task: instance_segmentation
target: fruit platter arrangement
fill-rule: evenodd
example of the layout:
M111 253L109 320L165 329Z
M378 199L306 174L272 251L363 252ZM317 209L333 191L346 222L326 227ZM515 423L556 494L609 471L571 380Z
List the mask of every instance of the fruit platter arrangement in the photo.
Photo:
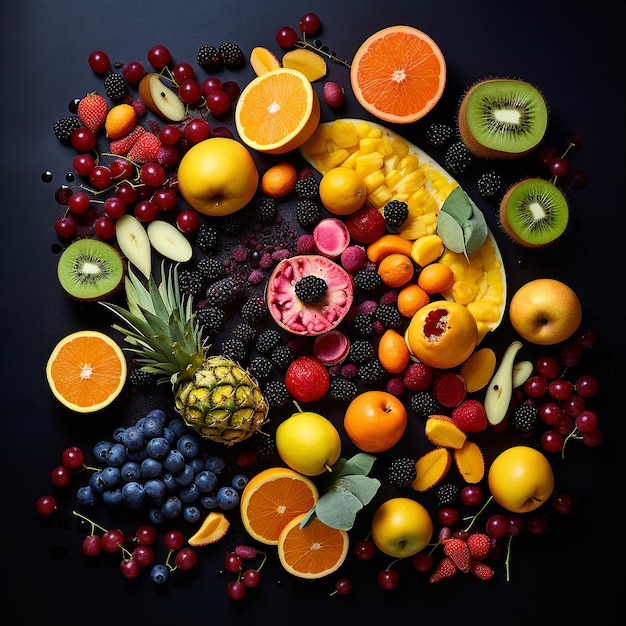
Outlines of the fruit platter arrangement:
M96 585L102 569L116 567L127 585L148 584L166 594L194 586L242 605L273 585L264 580L268 570L339 603L366 593L364 578L383 591L469 585L479 593L500 581L514 585L520 538L542 540L572 524L579 495L564 478L569 458L602 453L604 416L595 407L604 387L592 367L600 329L588 325L583 297L551 271L520 284L511 283L507 266L511 251L558 253L571 227L576 194L586 186L582 134L572 129L556 140L551 133L552 112L540 86L516 75L481 77L459 94L452 116L436 115L451 70L437 42L416 25L389 24L363 38L352 58L342 59L322 40L324 16L308 11L294 26L285 25L250 45L198 41L196 58L180 59L171 46L158 44L120 61L115 50L95 49L83 60L101 88L69 95L68 109L55 115L48 140L61 143L68 173L61 185L48 170L41 175L59 209L51 228L59 291L81 314L81 323L50 345L44 375L61 414L111 424L110 434L87 445L68 440L33 506L43 532L55 527L61 544L79 546Z

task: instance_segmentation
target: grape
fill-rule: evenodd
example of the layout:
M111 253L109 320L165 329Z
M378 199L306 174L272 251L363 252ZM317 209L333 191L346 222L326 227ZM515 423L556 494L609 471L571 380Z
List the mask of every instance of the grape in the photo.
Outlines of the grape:
M175 563L178 568L182 570L187 570L191 569L196 566L197 560L197 555L195 551L190 548L183 548L176 553L175 558Z
M190 143L195 144L209 137L210 131L210 126L208 122L202 118L193 118L185 127L183 133L184 136Z
M298 34L292 27L284 26L278 30L275 36L275 39L278 45L282 48L289 48L293 46L298 40Z
M461 501L467 506L474 506L479 505L483 498L483 493L481 488L477 485L467 485L461 489L460 494Z
M259 571L251 568L246 570L242 574L241 579L246 586L250 588L258 586L260 582L261 578Z
M172 74L175 80L180 86L184 81L194 79L195 77L195 73L192 65L186 62L178 62L172 69Z
M229 111L232 105L231 99L227 92L222 89L213 89L206 97L206 105L210 113L217 116L222 115Z
M224 558L224 567L228 572L235 573L240 571L242 566L243 561L241 557L234 552L228 552Z
M232 600L241 600L245 595L247 588L243 581L238 580L234 580L229 582L226 588L226 592L228 597Z
M106 74L111 67L111 63L109 58L107 54L103 51L99 50L95 50L90 53L88 57L88 62L89 66L95 73L100 74Z
M222 90L223 86L222 81L215 77L206 77L201 84L202 89L205 97L209 95L213 90Z
M538 407L538 411L540 419L547 425L553 425L557 423L559 419L563 416L563 412L560 406L554 402L550 401L543 404Z
M163 538L163 542L165 546L168 550L173 551L177 550L181 548L184 542L184 534L180 530L174 529L169 529L165 534Z
M564 443L564 437L560 433L555 430L547 430L542 434L540 442L542 448L547 452L556 453L561 451L563 447Z
M158 209L156 205L152 201L148 200L142 200L136 204L134 208L133 213L137 220L143 223L147 223L152 222L156 218L158 213Z
M102 539L100 535L91 534L91 535L86 536L83 540L81 548L83 553L87 556L96 556L100 554L103 550L103 546Z
M569 416L574 418L578 415L585 410L586 406L585 400L581 396L577 394L573 393L571 396L562 402L562 407L565 414Z
M202 85L196 79L187 79L180 84L179 91L179 97L185 104L192 105L199 101L203 95Z
M599 385L597 378L591 374L584 374L577 378L574 384L575 389L579 396L586 398L591 398L597 394Z
M598 424L598 418L596 413L590 410L585 410L579 413L575 419L575 425L578 430L583 434L590 433L597 428Z
M571 431L573 427L573 422L572 418L566 415L564 415L555 423L554 428L557 432L564 436L568 435Z
M301 32L307 35L313 35L320 29L321 23L320 18L314 13L310 12L305 14L300 18L299 23L299 27Z
M120 550L123 544L124 540L124 533L119 529L110 529L105 532L102 536L102 545L103 549L107 552L116 552Z
M147 52L147 58L149 62L156 70L160 70L170 63L172 59L171 53L167 47L162 45L155 45Z
M585 446L590 447L595 447L601 444L603 439L603 435L601 431L597 428L587 432L583 433L582 437L582 441Z
M530 534L536 535L541 534L546 534L548 527L548 521L546 517L538 515L531 515L527 520L526 524L526 528Z
M337 593L341 595L345 595L349 594L352 590L352 584L350 580L346 578L343 578L338 580L335 584L335 589Z
M536 366L536 373L540 376L549 381L556 379L561 374L561 366L559 362L555 357L549 356L544 356L537 361Z
M538 375L534 375L529 377L525 382L523 387L525 394L529 397L534 398L538 398L546 394L548 390L548 383L544 377Z
M156 188L162 186L166 180L167 176L165 169L157 163L149 162L141 166L139 174L140 179L145 185Z
M508 519L503 514L494 514L486 520L485 529L488 535L493 538L497 539L506 535L509 529Z
M570 397L572 393L572 385L568 381L561 379L551 381L548 387L548 393L553 399L558 401L562 401Z

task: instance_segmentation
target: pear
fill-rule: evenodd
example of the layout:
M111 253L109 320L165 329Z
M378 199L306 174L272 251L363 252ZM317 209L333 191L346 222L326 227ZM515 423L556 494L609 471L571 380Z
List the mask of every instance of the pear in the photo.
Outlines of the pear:
M186 106L175 91L169 88L163 83L159 74L153 73L149 73L143 77L138 86L139 96L149 110L167 121L175 122L179 122L185 117L186 111Z
M189 261L192 256L192 247L187 238L174 226L168 222L161 220L154 220L147 226L147 233L150 243L155 250L163 256L173 261L183 263Z
M126 214L117 219L116 224L116 237L119 248L127 259L148 278L151 272L151 266L152 252L149 238L143 224L132 215Z
M512 374L513 386L514 389L522 386L530 376L533 372L534 366L532 362L526 360L517 362L514 365Z
M513 373L516 356L522 346L522 341L513 341L507 348L496 371L489 384L485 396L484 405L487 416L488 422L493 426L500 424L505 417L509 407L513 391Z

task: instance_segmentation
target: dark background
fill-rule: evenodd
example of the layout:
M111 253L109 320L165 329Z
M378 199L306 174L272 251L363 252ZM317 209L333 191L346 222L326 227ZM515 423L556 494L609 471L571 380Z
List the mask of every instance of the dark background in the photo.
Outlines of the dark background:
M604 624L613 623L623 556L619 507L622 500L623 371L618 365L624 353L623 315L616 304L622 282L623 214L623 118L617 91L624 70L618 53L624 9L611 13L608 2L529 2L506 5L500 2L313 1L271 2L94 2L25 0L3 10L1 132L3 294L1 304L4 335L2 343L2 558L5 599L2 609L5 623L102 624L137 621L157 625L192 621L225 624L233 620L307 624L367 619L374 614L403 621L450 623L579 623L594 618ZM556 277L575 287L583 302L585 323L598 333L598 344L584 363L601 379L601 393L595 401L605 438L601 447L589 450L574 442L557 470L557 483L575 495L576 511L567 521L557 520L546 537L521 537L513 541L512 580L505 583L501 566L495 581L484 583L466 575L431 586L405 563L398 566L403 581L395 591L385 592L376 585L376 573L391 561L380 556L374 563L359 563L350 557L340 573L353 579L354 592L346 597L330 597L336 577L310 582L289 578L271 553L260 586L237 605L226 598L225 581L217 576L223 552L219 548L201 553L198 568L161 590L144 577L129 583L106 558L88 562L80 550L81 535L70 518L40 519L33 510L36 498L52 490L48 476L66 446L78 445L87 450L119 425L131 423L148 409L169 402L165 392L146 397L126 396L109 411L84 417L68 414L52 396L45 381L45 362L56 341L74 330L111 324L92 308L74 305L61 293L56 277L57 246L52 224L60 212L53 195L71 167L71 151L59 145L52 132L53 121L66 115L69 100L100 88L101 80L87 67L87 55L96 48L107 51L112 60L146 60L147 49L158 43L168 46L176 59L194 63L199 44L234 41L247 53L258 44L280 53L273 36L283 24L296 27L301 14L315 10L324 25L319 37L343 59L350 60L360 43L379 28L403 23L423 29L439 44L447 61L448 77L445 96L423 122L395 130L427 150L421 136L429 121L451 121L461 93L473 81L490 76L520 77L541 88L551 108L550 140L560 149L571 128L582 132L584 150L570 155L570 165L588 173L588 188L571 193L572 222L565 237L551 248L531 254L511 245L497 228L494 206L477 195L474 181L489 164L477 163L458 180L483 209L505 257L509 293L535 277ZM371 119L353 100L346 68L329 63L330 76L347 87L346 115ZM501 169L507 182L537 167L529 159ZM512 338L506 319L500 331L487 341L501 352ZM355 527L355 539L367 534L366 512ZM232 76L242 85L253 76L248 66ZM40 176L48 169L54 182L44 185ZM330 110L322 105L322 119L330 119ZM526 358L541 356L528 348Z

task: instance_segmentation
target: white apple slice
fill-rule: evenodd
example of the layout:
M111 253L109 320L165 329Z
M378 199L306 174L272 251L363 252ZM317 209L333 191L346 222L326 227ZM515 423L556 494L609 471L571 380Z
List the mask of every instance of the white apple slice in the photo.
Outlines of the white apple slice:
M513 371L515 362L515 358L522 346L522 341L514 341L507 348L496 371L489 384L485 396L484 405L488 421L493 427L501 423L505 417L509 407L513 391Z
M140 82L138 88L140 98L152 112L168 121L174 122L178 122L182 120L186 113L186 106L175 91L164 85L159 74L153 73L149 73L144 76Z
M513 369L512 376L512 380L513 388L515 389L522 386L530 376L532 374L534 367L533 363L529 361L519 361L514 364Z
M189 261L192 256L192 246L185 236L174 226L168 222L161 220L154 220L147 226L147 233L150 243L155 250L163 256L173 261L183 263Z
M146 230L141 222L132 215L126 214L117 219L116 224L116 235L118 246L127 259L143 273L146 278L149 278L151 271L151 266L152 252L149 239Z

